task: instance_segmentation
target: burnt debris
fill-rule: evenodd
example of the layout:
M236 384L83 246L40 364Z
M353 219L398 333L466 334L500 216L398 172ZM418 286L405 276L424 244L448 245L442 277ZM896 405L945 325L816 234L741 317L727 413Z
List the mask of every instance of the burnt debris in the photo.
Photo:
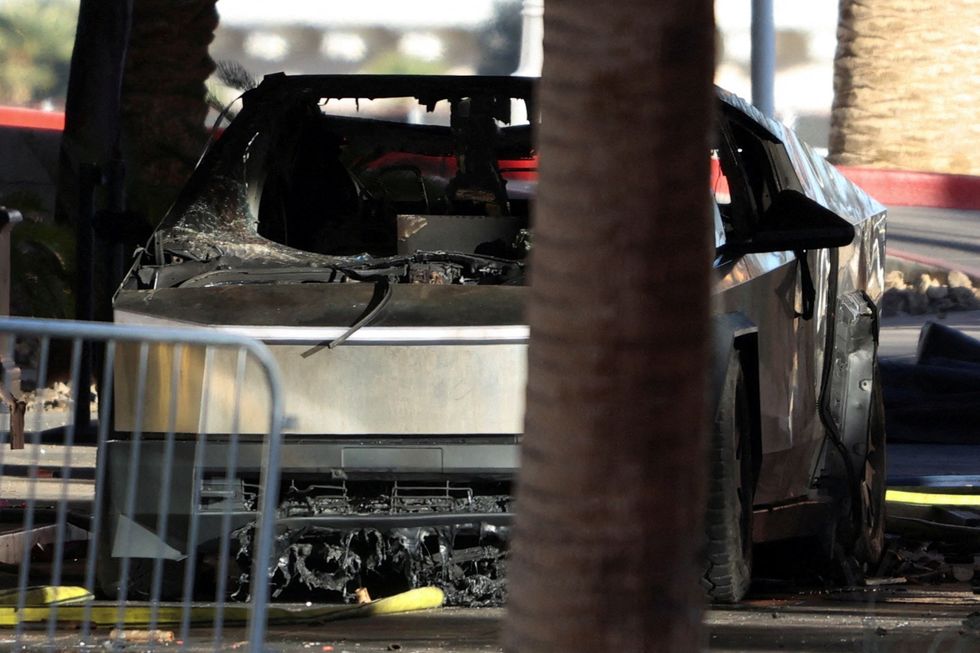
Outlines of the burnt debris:
M366 588L372 596L386 596L418 587L435 586L445 591L446 605L475 607L500 606L506 599L506 575L509 507L509 495L474 495L469 488L400 488L396 485L388 492L373 495L348 493L346 486L321 486L302 491L291 485L279 507L280 527L268 572L274 598L355 602L357 588ZM236 532L239 587L232 598L247 600L254 528L252 524ZM346 518L365 525L350 527L330 525ZM395 524L401 523L434 524L403 527ZM447 524L445 515L454 515L455 524Z

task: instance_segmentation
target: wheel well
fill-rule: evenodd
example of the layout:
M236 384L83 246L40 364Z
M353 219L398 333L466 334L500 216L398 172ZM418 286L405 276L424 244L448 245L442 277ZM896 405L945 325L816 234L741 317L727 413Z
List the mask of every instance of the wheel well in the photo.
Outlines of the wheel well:
M761 394L759 384L758 335L755 331L735 337L733 344L734 348L738 355L748 395L753 468L753 488L757 484L761 467L762 454L761 433Z

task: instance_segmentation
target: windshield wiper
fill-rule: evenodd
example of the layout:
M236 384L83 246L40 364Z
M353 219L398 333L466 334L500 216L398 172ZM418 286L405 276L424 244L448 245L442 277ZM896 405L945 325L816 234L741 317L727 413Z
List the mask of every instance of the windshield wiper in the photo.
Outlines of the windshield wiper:
M392 284L387 277L378 277L374 282L374 292L361 317L342 334L333 340L320 343L301 354L304 359L325 348L330 349L336 348L344 342L360 329L373 321L384 309L389 302L393 292Z

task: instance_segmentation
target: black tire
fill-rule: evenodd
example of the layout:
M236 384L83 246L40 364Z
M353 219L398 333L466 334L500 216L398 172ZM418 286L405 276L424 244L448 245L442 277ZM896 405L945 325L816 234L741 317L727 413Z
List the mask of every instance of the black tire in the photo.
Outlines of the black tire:
M884 417L883 396L881 388L880 374L876 363L873 375L873 385L870 399L867 450L859 481L860 506L856 509L860 510L858 531L854 549L854 557L869 571L873 573L884 552L885 532L885 496L887 487L886 478L886 435Z
M720 603L735 603L742 599L749 589L752 569L752 513L754 490L750 411L746 384L737 357L733 356L728 368L724 387L717 409L710 442L709 486L706 519L706 563L702 584L710 601Z

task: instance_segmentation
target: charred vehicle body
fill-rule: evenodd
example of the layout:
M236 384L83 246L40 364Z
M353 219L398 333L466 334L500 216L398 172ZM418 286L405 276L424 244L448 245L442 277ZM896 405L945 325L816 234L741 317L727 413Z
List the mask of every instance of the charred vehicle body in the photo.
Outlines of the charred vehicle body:
M523 424L528 329L524 317L535 173L533 80L522 77L274 76L244 95L243 108L207 153L115 297L115 320L127 324L197 324L247 333L268 343L281 365L290 422L284 433L278 569L274 579L345 594L386 568L400 570L405 584L436 582L467 603L500 601L510 500ZM717 407L712 448L705 591L718 601L738 600L749 586L752 542L810 535L867 562L878 556L882 544L883 430L875 357L884 242L884 209L797 140L795 135L731 94L719 91L711 192L715 198L716 282L712 389ZM242 478L222 478L223 466L195 458L194 434L208 433L209 460L222 461L231 424L226 410L201 423L195 400L178 397L178 442L167 556L182 559L191 491L233 486L238 534L246 542L261 454L261 432L243 415L239 456ZM117 509L134 421L122 382L116 388L115 438L107 447L111 556L149 559L160 543L122 535L155 525L158 434L167 431L169 398L164 390L145 404L139 507L132 521ZM119 585L111 558L99 567L103 591L114 594ZM218 539L220 523L201 510L201 544ZM163 379L174 364L164 355L151 361ZM370 119L357 112L371 103L382 107ZM182 376L202 375L206 370L183 368Z

